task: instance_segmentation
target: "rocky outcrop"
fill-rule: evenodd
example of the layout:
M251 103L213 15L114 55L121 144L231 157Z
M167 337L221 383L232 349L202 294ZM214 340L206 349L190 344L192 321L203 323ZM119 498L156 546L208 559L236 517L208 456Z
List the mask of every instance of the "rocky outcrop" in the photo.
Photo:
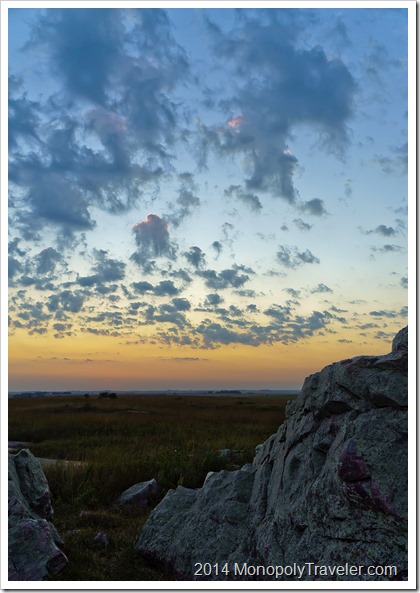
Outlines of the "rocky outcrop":
M402 580L407 578L407 327L396 336L391 353L383 356L362 356L335 363L308 377L298 398L288 404L285 424L258 449L253 464L233 472L210 473L201 489L192 490L181 487L169 492L152 513L136 541L135 548L144 557L171 572L174 577L189 580L215 579L220 580ZM194 574L200 567L197 563L210 563L198 574ZM385 566L396 566L396 571L386 572Z
M16 455L9 454L8 483L8 538L9 560L9 580L23 581L42 580L57 574L67 563L67 559L60 547L63 543L52 523L53 512L48 484L39 461L27 449L23 449Z

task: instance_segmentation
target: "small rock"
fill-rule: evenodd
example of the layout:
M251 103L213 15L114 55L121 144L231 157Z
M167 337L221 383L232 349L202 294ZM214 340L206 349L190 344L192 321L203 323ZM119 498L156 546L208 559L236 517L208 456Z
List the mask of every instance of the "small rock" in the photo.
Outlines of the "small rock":
M148 481L139 483L134 485L122 493L115 502L113 506L120 506L133 505L142 508L147 508L154 497L155 499L160 493L161 489L157 481L154 478Z
M109 545L109 539L105 532L100 532L93 538L93 543L98 547L107 549Z

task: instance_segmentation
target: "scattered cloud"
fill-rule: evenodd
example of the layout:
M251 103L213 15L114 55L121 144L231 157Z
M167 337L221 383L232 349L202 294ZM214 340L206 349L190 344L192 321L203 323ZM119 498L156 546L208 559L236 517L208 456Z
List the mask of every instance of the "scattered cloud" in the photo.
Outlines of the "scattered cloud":
M324 284L323 283L319 283L318 285L313 288L310 292L313 293L333 293L333 290Z
M299 251L297 247L290 247L283 245L284 246L279 246L279 250L276 255L278 260L284 267L292 269L296 269L300 266L306 263L307 264L320 263L320 261L308 248L304 251Z
M381 224L374 229L365 231L360 227L359 227L362 233L368 235L375 233L386 237L392 236L396 235L398 231L392 227L387 227L386 225L382 224Z
M310 231L313 226L314 225L309 224L305 222L300 218L292 220L297 228L302 231Z
M241 186L236 185L232 185L224 191L224 195L229 197L233 197L241 201L249 208L254 212L260 212L262 209L262 205L258 196L252 193L243 190Z
M304 212L313 216L322 216L328 214L324 206L324 201L318 198L314 198L310 200L303 203L299 206L299 209Z

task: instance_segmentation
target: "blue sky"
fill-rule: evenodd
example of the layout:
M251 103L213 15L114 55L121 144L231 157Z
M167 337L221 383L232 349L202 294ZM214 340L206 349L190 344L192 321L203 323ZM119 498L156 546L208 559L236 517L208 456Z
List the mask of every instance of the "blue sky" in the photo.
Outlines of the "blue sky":
M407 323L408 123L407 8L348 8L336 2L332 8L260 9L203 8L194 2L190 8L60 8L9 8L9 237L10 389L94 389L104 379L113 389L182 388L299 388L306 374L331 361L356 354L387 352L392 335Z

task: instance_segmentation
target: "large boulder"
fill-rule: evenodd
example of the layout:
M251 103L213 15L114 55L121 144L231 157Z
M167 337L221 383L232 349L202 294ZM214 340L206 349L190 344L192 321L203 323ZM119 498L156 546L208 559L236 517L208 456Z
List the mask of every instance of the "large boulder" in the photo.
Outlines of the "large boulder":
M9 454L8 481L8 538L9 560L9 580L24 581L43 580L56 574L67 564L67 559L60 547L63 543L52 522L53 512L48 484L40 463L29 450L23 449L16 455Z
M152 513L135 543L136 550L144 557L168 571L176 578L187 580L215 579L220 580L403 580L407 577L407 335L406 328L394 340L392 353L382 356L362 356L335 363L308 377L298 398L288 404L285 424L258 449L253 463L235 472L210 473L201 489L193 490L180 487L169 492ZM395 566L396 570L386 572L385 566Z

